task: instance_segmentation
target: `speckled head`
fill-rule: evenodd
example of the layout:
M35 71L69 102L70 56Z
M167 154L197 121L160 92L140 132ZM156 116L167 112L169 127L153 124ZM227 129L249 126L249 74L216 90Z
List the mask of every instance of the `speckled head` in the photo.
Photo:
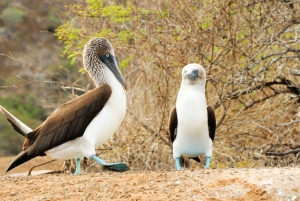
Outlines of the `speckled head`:
M185 66L182 70L182 84L195 85L205 86L206 80L206 72L204 68L200 65L195 63L193 63Z
M105 69L106 68L110 69L117 79L126 90L127 87L123 78L119 70L118 65L115 58L115 55L113 47L107 39L103 38L93 38L88 41L85 46L83 52L83 63L85 68L88 72L90 76L94 81L97 87L98 86L102 84L108 84Z

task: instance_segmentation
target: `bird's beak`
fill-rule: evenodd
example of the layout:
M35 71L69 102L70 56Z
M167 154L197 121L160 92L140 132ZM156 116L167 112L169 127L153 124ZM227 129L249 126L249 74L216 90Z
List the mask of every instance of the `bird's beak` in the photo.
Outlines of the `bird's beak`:
M199 75L198 74L198 70L192 69L193 70L189 70L185 73L184 77L188 78L189 80L194 81L198 79Z
M106 66L110 69L117 79L121 84L124 88L126 90L127 90L127 86L119 70L117 62L114 56L110 55L109 57L106 57L106 55L100 55L100 58L102 62L106 64Z

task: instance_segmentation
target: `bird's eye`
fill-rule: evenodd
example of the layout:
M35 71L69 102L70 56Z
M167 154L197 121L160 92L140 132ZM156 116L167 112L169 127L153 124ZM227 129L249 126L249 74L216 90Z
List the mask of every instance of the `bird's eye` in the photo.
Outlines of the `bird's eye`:
M108 57L111 55L107 54L104 56Z
M184 70L184 73L188 72L186 71L188 70Z

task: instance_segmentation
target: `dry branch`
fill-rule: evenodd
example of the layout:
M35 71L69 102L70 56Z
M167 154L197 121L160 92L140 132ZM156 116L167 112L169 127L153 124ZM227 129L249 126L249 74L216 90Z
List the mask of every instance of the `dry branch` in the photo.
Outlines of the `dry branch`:
M170 146L170 143L165 139L157 132L153 129L151 128L146 124L140 121L140 119L128 109L127 110L127 111L137 123L138 123L149 132L153 135L158 135L160 138L165 144Z
M53 159L53 160L37 165L33 166L30 170L29 169L28 176L30 176L32 171L34 168L42 166L50 163L56 161L56 159Z
M296 153L300 152L300 148L298 148L296 149L284 152L266 152L266 155L269 156L284 156L292 153Z
M300 87L295 85L292 81L282 76L278 76L280 77L276 77L281 80L280 81L276 81L276 80L270 82L266 82L249 89L242 91L238 91L232 93L232 94L225 96L228 98L232 99L236 99L241 96L244 95L246 95L258 90L261 90L266 87L270 87L274 85L285 85L290 91L290 93L292 93L296 95L300 95ZM279 91L275 91L275 93L279 94L281 92Z

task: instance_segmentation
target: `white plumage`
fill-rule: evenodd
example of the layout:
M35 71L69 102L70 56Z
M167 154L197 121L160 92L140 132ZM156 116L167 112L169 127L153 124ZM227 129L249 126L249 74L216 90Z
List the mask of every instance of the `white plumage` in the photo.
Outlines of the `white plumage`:
M177 169L182 169L179 163L179 159L181 155L189 157L196 157L204 153L206 157L209 161L212 155L212 143L213 137L210 136L208 119L209 117L205 94L206 73L203 67L198 64L189 64L182 69L182 80L176 102L176 109L173 109L170 118L170 128L171 139L173 139L173 156L176 161ZM215 119L211 119L214 123L215 126ZM214 137L214 130L213 135Z

